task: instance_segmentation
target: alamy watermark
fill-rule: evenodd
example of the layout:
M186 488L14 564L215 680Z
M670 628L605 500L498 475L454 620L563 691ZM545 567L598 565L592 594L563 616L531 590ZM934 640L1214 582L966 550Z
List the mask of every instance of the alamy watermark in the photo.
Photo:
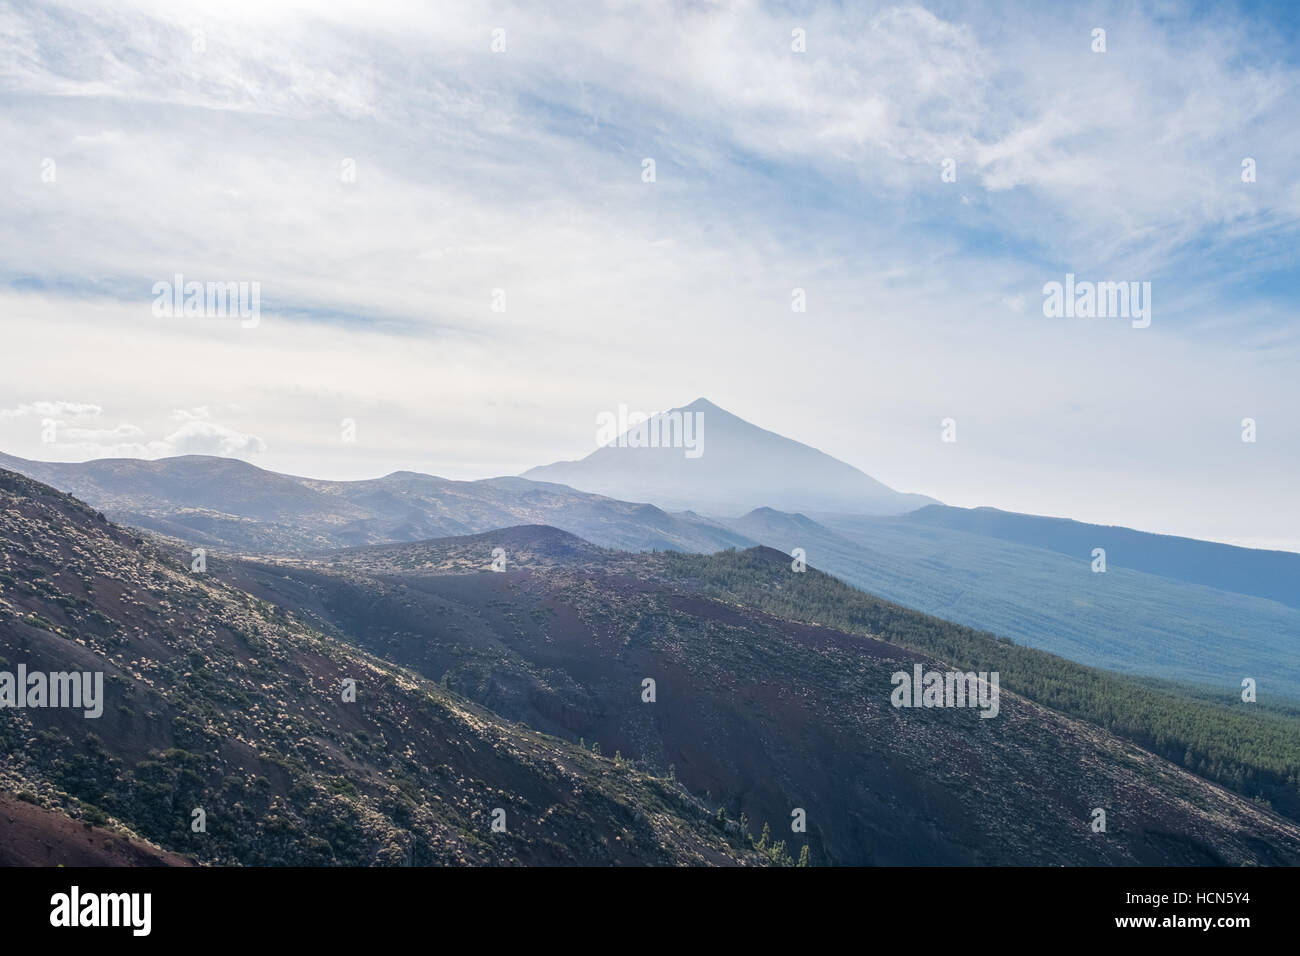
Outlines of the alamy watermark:
M152 308L154 316L161 318L186 317L224 318L239 317L243 328L256 328L260 322L260 282L254 281L202 282L185 280L183 274L176 274L172 282L164 280L154 283L152 290L154 300Z
M703 454L704 416L703 411L685 412L675 410L651 416L642 412L629 412L627 405L619 404L617 412L603 411L596 418L596 440L598 445L635 448L682 448L686 458L698 458Z
M934 708L979 707L981 718L996 717L999 711L999 672L958 672L924 671L920 663L914 665L913 672L899 671L892 675L891 682L895 685L890 697L891 703L895 708L910 707Z
M1151 322L1151 282L1125 281L1076 281L1074 273L1067 273L1064 283L1051 281L1043 286L1043 315L1050 318L1131 318L1133 328L1147 328Z
M26 665L19 663L16 672L0 671L0 708L64 708L83 709L85 718L98 719L103 713L103 672L52 672L28 671Z
M81 892L79 886L73 885L67 893L56 893L50 898L51 910L49 921L51 926L57 928L97 927L102 928L129 928L136 937L150 936L152 893L106 893Z

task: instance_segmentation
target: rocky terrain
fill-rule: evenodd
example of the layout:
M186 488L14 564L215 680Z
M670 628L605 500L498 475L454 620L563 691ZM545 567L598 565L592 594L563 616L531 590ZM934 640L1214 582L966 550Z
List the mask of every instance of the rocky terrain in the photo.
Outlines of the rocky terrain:
M961 660L964 669L989 671L1009 662L1030 688L1041 673L1001 653L1014 646L948 624L872 599L814 571L793 573L789 557L770 550L704 556L610 553L552 528L516 528L472 537L338 552L315 561L219 562L213 573L379 655L442 682L510 719L668 771L730 815L788 833L792 812L804 810L813 862L864 864L1282 864L1300 861L1300 827L1088 721L1073 719L1004 689L999 717L982 720L975 711L891 707L891 674L914 667L949 669L943 660L917 650L934 622L934 647L985 658ZM862 615L865 634L797 619L775 599L783 592L801 596L805 612L832 609ZM756 587L740 601L723 586L733 573ZM1096 834L1088 826L1097 807L1107 811L1108 831ZM508 554L505 572L489 570L497 547ZM641 689L646 678L655 680L656 702L646 703ZM784 617L758 609L765 592Z
M43 844L65 847L68 862L85 861L61 843L67 817L124 846L145 840L197 862L220 864L751 864L771 861L740 835L737 823L719 815L666 776L512 723L436 683L313 630L274 606L191 569L187 559L161 553L76 500L22 476L0 471L0 670L103 671L106 701L101 718L87 719L79 709L0 708L0 788L42 812L23 824L44 834L11 847L21 862L48 863ZM345 681L355 681L355 700L345 699Z

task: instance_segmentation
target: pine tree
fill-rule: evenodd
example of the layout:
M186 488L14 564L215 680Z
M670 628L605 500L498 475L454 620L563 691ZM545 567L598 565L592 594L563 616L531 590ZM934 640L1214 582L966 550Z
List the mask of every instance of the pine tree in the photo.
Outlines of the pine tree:
M779 841L773 845L770 854L771 859L779 866L789 866L793 865L794 861L787 850L785 841Z
M797 867L810 867L810 853L809 846L805 844L801 849Z

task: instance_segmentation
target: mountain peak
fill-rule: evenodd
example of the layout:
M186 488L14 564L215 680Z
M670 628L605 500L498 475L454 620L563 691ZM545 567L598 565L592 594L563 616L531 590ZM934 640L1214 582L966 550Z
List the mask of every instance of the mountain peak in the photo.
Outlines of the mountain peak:
M728 412L705 397L700 397L678 410L685 411L703 411L718 412L730 415L733 413Z
M666 509L724 516L739 515L764 506L787 512L814 511L871 514L900 514L934 502L931 498L897 492L852 466L814 448L751 423L702 396L688 404L650 417L648 421L633 425L620 417L621 434L583 459L542 466L523 473L525 478L568 485L580 490L631 501L647 501ZM673 425L669 416L682 413L699 418Z

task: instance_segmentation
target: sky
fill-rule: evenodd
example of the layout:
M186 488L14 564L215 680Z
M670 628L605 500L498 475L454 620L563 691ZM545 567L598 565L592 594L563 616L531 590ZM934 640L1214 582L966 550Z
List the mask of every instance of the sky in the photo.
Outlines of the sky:
M365 478L405 468L459 479L508 474L594 450L597 417L622 405L652 413L705 397L745 419L823 450L898 488L961 506L985 506L1300 551L1300 334L1296 248L1300 209L1300 18L1293 4L852 4L668 3L480 4L2 0L0 33L0 451L42 461L197 453L239 456L271 470L329 478ZM1045 316L1044 285L1077 281L1150 283L1150 325L1123 317ZM174 279L257 284L258 319L157 314L155 288Z

